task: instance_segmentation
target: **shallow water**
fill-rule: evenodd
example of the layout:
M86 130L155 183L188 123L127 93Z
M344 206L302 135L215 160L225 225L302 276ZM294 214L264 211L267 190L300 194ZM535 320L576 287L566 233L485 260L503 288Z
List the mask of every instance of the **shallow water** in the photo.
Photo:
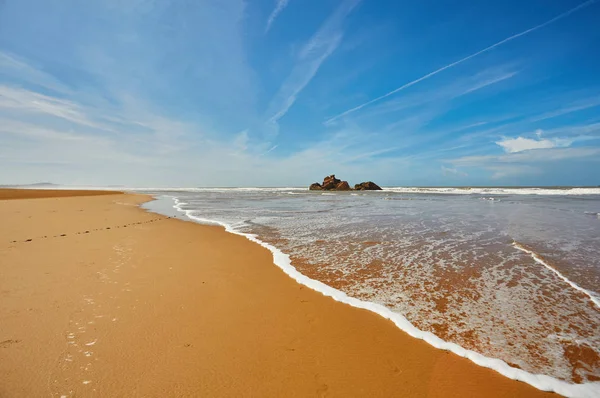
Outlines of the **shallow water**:
M498 358L517 368L574 383L600 381L600 296L596 290L600 283L600 190L570 190L500 189L472 190L459 189L431 190L399 188L379 192L321 193L291 188L265 189L206 189L148 190L151 194L176 196L187 214L224 223L241 233L250 233L290 255L294 267L302 273L359 299L380 304L403 316L420 329L489 357Z

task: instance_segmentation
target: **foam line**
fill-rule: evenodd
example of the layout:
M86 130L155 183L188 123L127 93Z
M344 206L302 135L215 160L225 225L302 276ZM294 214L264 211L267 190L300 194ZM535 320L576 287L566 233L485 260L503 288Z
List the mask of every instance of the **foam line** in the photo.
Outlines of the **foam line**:
M299 283L332 298L337 301L354 307L371 311L391 321L399 328L411 336L423 340L434 347L452 352L457 355L468 359L480 366L492 369L509 378L524 382L540 390L554 392L568 397L587 398L600 397L600 382L591 382L580 384L572 384L546 375L529 373L521 369L512 367L502 360L488 357L450 342L445 341L430 332L420 330L412 324L403 316L379 304L363 301L349 296L343 292L308 277L302 274L292 266L290 257L275 247L258 239L254 234L243 233L236 230L229 224L219 221L207 219L193 215L193 211L181 208L187 203L182 202L176 197L172 197L175 203L174 208L183 213L190 219L203 224L218 225L224 227L227 232L245 237L250 240L271 251L275 265L282 269L287 275Z
M481 187L383 187L383 191L361 191L361 194L394 193L437 194L461 194L465 195L472 194L495 195L556 195L561 196L584 195L600 195L600 187L574 187L556 188L534 187L521 188ZM238 188L149 188L121 188L122 190L138 192L139 191L146 192L148 191L155 192L251 192L297 193L317 194L321 191L310 191L305 187L287 187L265 188L256 187ZM107 188L92 188L95 189L109 189Z
M430 188L424 187L390 187L388 188L383 188L383 192L408 193L431 194L461 194L466 195L473 194L496 195L557 195L561 196L584 195L600 195L600 188L592 187L554 188L502 188L496 187L470 188L448 187L434 187Z
M594 303L596 307L600 308L600 301L594 294L587 290L581 287L563 275L558 270L551 266L542 259L538 254L531 250L527 249L515 241L513 241L512 246L519 250L524 252L530 255L535 261L551 271L568 284L575 289L579 291L588 296L590 300Z

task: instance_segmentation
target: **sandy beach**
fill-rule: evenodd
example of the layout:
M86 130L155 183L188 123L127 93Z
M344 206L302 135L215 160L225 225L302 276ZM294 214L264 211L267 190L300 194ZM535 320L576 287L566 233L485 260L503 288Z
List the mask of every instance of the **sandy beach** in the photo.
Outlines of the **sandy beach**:
M342 304L296 283L273 264L271 252L241 236L226 233L222 227L200 225L143 211L138 205L151 199L147 196L109 192L0 190L0 393L0 397L140 396L271 397L289 396L308 397L522 397L555 396L513 380L409 336L378 315Z

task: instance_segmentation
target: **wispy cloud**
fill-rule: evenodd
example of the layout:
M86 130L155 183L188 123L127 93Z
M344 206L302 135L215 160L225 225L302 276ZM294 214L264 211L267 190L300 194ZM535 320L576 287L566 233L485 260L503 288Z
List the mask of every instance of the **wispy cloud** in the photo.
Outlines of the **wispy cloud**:
M323 63L337 48L341 42L343 37L343 32L342 25L345 19L348 15L358 4L361 0L350 0L345 2L340 6L336 10L302 48L298 55L296 62L290 74L281 86L278 92L272 100L267 111L268 117L268 121L271 125L276 126L278 121L286 114L296 101L298 96L314 77Z
M370 114L379 114L391 112L396 112L410 109L412 114L414 114L414 108L426 105L437 105L449 102L512 78L518 74L518 72L513 65L502 65L485 69L473 74L462 76L450 82L438 85L435 90L422 90L415 93L405 95L400 98L383 102L374 106L368 111L363 112ZM325 123L330 125L333 123Z
M17 121L5 118L0 118L0 135L2 134L11 135L15 137L55 142L64 141L88 141L97 143L105 140L98 137L88 136L78 133L61 131L44 126L41 126L36 124Z
M443 161L456 167L480 169L488 170L492 173L491 178L496 179L542 174L549 164L560 162L584 161L591 162L600 160L600 148L591 146L572 147L575 143L600 139L600 136L581 134L600 129L599 125L565 126L561 129L555 131L554 137L544 138L547 133L539 129L529 136L505 137L493 143L503 149L505 153L501 154L488 154L493 149L480 143L475 146L477 152L488 151L485 155L465 155L456 158ZM561 133L562 137L555 134Z
M393 159L382 162L376 156L392 149L378 147L363 131L341 131L331 137L320 139L305 148L282 157L273 156L278 145L257 145L251 141L248 131L241 131L232 137L226 138L173 118L162 115L138 97L120 96L117 105L99 101L92 106L80 102L78 96L51 95L17 87L3 86L0 111L0 165L0 169L13 170L10 175L2 176L6 182L47 180L61 183L80 184L109 184L120 183L138 186L146 184L150 181L177 186L193 184L201 186L288 184L289 178L300 170L306 175L324 175L335 169L351 180L366 179L364 162L370 162L369 171L398 169L400 162ZM307 58L318 52L319 41L311 43L312 49L305 52ZM336 149L324 156L322 150L324 146ZM104 130L98 131L96 125L100 120ZM106 129L112 129L111 134L106 134ZM194 170L192 178L188 170Z
M267 22L265 30L266 34L270 29L272 25L281 12L286 8L289 2L289 0L277 0L275 7L269 16Z
M410 111L411 117L415 116L415 109L420 107L431 106L438 106L443 104L447 104L452 101L507 80L512 78L519 73L513 65L502 65L481 70L477 73L459 77L450 82L438 85L435 90L423 90L408 94L396 99L392 99L373 106L369 110L362 113L365 117L374 116L380 116L387 113L396 113L404 111ZM330 119L324 124L329 125L334 125L335 119Z
M561 108L553 111L547 112L537 116L531 118L528 120L534 122L539 121L546 120L577 112L600 106L600 97L592 97L578 102L569 106L561 106Z
M597 81L577 78L579 57L564 60L565 70L548 70L552 77L532 84L531 75L539 71L528 56L544 56L546 48L506 48L510 62L466 64L466 58L409 84L412 88L373 104L349 117L333 116L339 123L320 124L331 109L345 109L379 95L374 89L390 82L384 73L360 79L363 75L396 67L399 60L410 59L426 32L390 27L366 39L360 35L387 21L365 4L359 11L360 0L298 4L283 0L268 0L268 9L247 0L204 0L200 2L135 1L117 5L114 1L93 0L69 6L68 21L61 19L64 8L49 4L33 11L38 24L25 24L29 10L24 2L16 2L1 15L6 23L0 53L0 180L7 182L46 180L69 183L192 186L302 185L333 171L352 181L372 178L379 182L434 184L464 177L465 184L489 182L485 169L496 178L549 171L570 160L592 182L598 172L587 170L581 159L591 162L600 157L591 140L600 140L600 119L594 106L599 103ZM319 27L301 23L283 36L274 35L277 26L296 5L324 20ZM596 38L583 37L584 24L594 24L582 17L582 26L573 27L572 35L581 34L581 49L592 48ZM422 81L462 62L464 66L446 74ZM423 53L415 62L431 65L434 59ZM530 29L481 51L487 51L527 33ZM416 25L429 20L430 14L415 15ZM590 0L569 12L591 5ZM534 133L544 127L543 137ZM487 36L488 44L499 39Z
M600 160L595 157L600 154L600 148L592 147L580 147L578 148L551 148L535 149L524 151L499 155L466 156L458 158L445 160L446 162L456 166L471 167L483 167L488 168L502 164L518 164L547 163L561 160L576 159Z
M541 168L528 165L512 165L505 164L501 165L492 165L485 168L492 172L491 178L495 180L504 179L510 177L520 176L527 175L537 175L541 174L543 170Z
M32 91L15 87L0 85L0 109L8 109L14 112L22 112L44 114L63 119L72 122L92 127L99 127L98 125L87 118L82 112L80 107L71 101L55 97L45 95Z
M445 176L459 176L463 177L468 176L468 174L459 170L455 168L450 168L442 165L441 168L442 174Z
M396 99L383 102L352 118L344 119L344 123L334 123L329 126L333 129L345 127L358 126L374 135L373 141L378 143L384 148L393 148L397 155L412 159L425 156L431 157L436 153L439 146L443 146L444 150L449 147L448 137L455 137L485 125L489 122L481 120L479 116L466 120L440 125L437 120L442 118L456 107L460 107L460 99L483 89L508 80L519 73L513 65L501 65L482 70L478 73L463 76L437 86L435 90L419 90ZM496 91L506 90L510 85L498 87ZM451 143L455 146L461 147L459 143Z
M515 71L510 72L501 74L497 76L494 76L479 82L470 87L463 92L462 95L477 91L484 88L514 77L519 72Z
M330 122L357 111L371 104L381 100L423 81L444 71L451 68L491 50L506 43L528 34L544 27L570 15L571 14L596 2L598 0L589 0L560 14L553 18L543 23L506 38L483 49L469 55L459 60L442 67L421 77L403 85L383 95L345 111L325 121L330 123Z
M3 75L25 82L31 83L54 91L64 93L70 91L68 87L50 75L41 70L30 65L30 64L16 56L7 52L0 50L0 77Z

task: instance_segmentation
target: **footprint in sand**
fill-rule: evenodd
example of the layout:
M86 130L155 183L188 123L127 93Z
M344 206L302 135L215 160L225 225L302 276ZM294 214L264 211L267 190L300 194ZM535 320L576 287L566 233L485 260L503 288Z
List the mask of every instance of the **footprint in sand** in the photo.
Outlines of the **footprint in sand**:
M0 348L6 348L14 344L21 342L21 340L17 339L10 339L0 342Z

